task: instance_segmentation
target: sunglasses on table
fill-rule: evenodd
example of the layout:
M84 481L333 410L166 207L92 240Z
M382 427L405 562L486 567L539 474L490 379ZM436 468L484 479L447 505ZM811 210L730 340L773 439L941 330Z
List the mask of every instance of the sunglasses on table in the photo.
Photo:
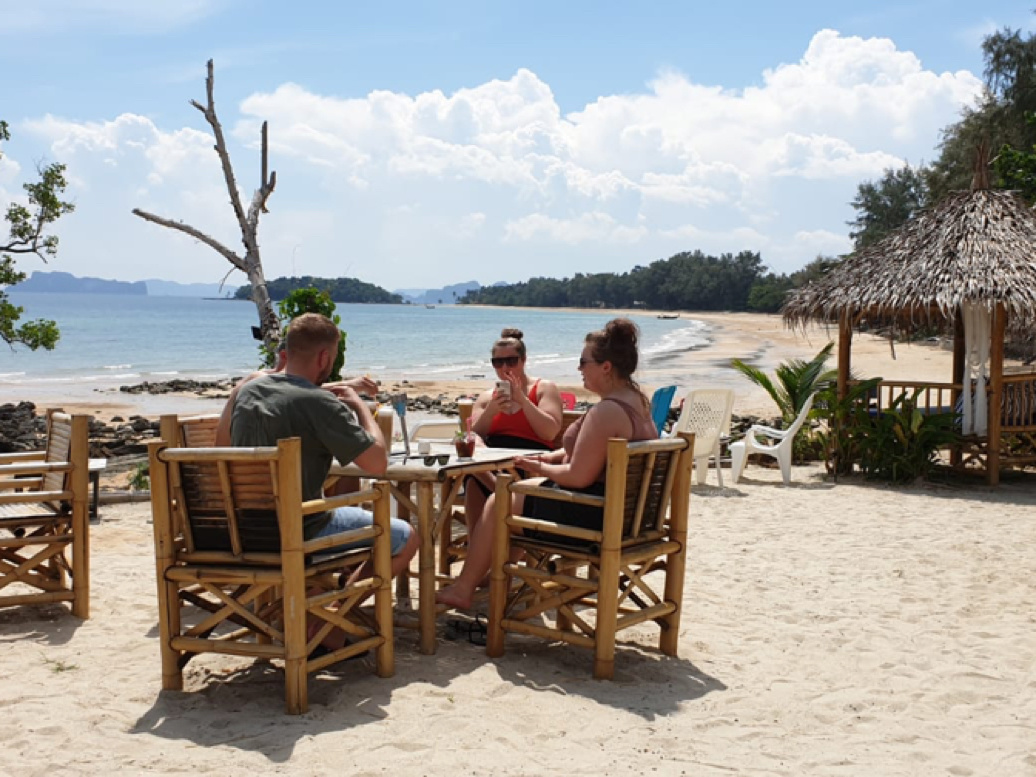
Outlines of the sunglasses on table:
M431 466L437 463L441 465L444 465L448 463L450 456L448 453L445 454L424 455L422 458L425 466Z
M494 368L500 368L505 366L510 367L514 367L518 365L520 361L520 356L506 356L504 357L492 357L490 361Z

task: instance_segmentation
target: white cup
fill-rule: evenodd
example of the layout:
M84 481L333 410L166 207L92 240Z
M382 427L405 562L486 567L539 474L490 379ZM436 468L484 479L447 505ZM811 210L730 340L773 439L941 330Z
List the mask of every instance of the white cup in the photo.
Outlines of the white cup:
M418 441L418 453L421 455L426 455L431 453L431 444L428 440Z

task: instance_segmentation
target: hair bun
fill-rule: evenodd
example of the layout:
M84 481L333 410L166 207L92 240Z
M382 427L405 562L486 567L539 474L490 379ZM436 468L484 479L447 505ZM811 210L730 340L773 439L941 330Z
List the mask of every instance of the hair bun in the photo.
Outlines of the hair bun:
M501 332L501 339L509 339L523 340L523 334L522 330L515 328L504 328Z
M609 339L616 342L627 342L636 347L639 334L639 329L635 323L627 318L621 317L611 320L606 324L605 331Z

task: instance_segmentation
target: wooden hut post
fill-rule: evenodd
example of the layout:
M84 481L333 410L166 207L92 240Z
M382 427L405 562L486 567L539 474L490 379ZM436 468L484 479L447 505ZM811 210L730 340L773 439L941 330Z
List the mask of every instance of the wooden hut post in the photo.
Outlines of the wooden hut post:
M839 325L838 366L837 389L839 400L845 399L848 393L848 383L850 371L852 332L852 322L850 313L847 309L841 314Z
M990 486L996 486L999 481L999 474L1003 396L1004 347L1006 324L1006 311L1003 305L998 303L993 310L990 349L990 374L987 442L987 481Z

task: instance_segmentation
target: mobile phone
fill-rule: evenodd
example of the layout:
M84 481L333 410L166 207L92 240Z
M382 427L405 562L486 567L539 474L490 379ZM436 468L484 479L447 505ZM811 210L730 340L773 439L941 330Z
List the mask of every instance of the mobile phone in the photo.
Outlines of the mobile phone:
M496 383L496 393L501 396L509 400L511 396L511 385L509 381L503 380L498 380Z

